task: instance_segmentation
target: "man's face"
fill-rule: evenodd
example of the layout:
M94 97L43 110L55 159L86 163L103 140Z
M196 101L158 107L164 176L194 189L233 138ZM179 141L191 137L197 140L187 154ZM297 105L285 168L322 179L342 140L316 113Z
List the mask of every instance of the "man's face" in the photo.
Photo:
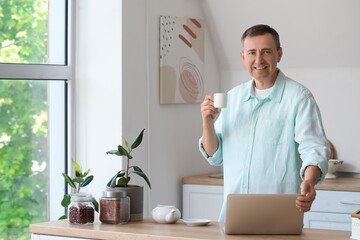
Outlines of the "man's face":
M277 74L277 63L280 62L282 54L282 49L277 50L274 39L272 35L268 33L267 34L251 37L245 38L244 43L244 48L242 53L241 51L241 57L247 70L252 77L256 80L264 82L268 82L275 81Z

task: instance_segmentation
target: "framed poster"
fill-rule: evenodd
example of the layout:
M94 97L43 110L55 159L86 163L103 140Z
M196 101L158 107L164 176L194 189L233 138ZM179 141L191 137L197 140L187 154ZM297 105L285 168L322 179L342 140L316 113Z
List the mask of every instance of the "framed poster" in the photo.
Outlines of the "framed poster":
M191 18L185 18L165 16L160 16L160 104L195 103L203 101L204 95L204 24L203 20Z

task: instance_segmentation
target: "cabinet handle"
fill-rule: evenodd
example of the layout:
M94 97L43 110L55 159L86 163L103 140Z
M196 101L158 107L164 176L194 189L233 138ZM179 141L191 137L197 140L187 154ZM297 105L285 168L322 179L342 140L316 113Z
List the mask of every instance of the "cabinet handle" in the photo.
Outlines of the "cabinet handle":
M360 201L340 201L341 204L352 205L360 205Z

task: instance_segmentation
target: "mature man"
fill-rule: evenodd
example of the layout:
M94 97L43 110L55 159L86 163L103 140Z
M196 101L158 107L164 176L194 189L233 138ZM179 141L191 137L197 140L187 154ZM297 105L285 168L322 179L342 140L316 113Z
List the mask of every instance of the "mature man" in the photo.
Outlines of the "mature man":
M203 135L199 141L199 149L211 165L223 165L224 173L224 202L220 216L218 221L225 221L226 203L226 198L229 193L269 193L300 194L296 201L297 208L303 212L309 211L316 194L314 186L322 181L328 169L327 163L330 155L330 149L323 128L319 109L310 91L303 86L284 75L282 71L277 68L277 63L281 60L282 52L278 33L272 28L266 25L255 25L244 32L242 39L243 48L240 54L243 62L252 79L231 89L228 93L228 106L220 112L213 106L213 95L207 95L201 106L201 110L203 121Z

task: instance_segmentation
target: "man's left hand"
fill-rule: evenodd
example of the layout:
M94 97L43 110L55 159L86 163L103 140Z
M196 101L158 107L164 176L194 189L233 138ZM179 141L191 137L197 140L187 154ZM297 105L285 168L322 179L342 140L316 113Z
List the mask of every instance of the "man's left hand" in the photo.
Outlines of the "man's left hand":
M306 212L310 210L313 202L315 200L316 192L313 183L305 180L305 181L302 182L300 186L301 191L301 195L298 196L296 200L296 206L299 210L301 212Z

